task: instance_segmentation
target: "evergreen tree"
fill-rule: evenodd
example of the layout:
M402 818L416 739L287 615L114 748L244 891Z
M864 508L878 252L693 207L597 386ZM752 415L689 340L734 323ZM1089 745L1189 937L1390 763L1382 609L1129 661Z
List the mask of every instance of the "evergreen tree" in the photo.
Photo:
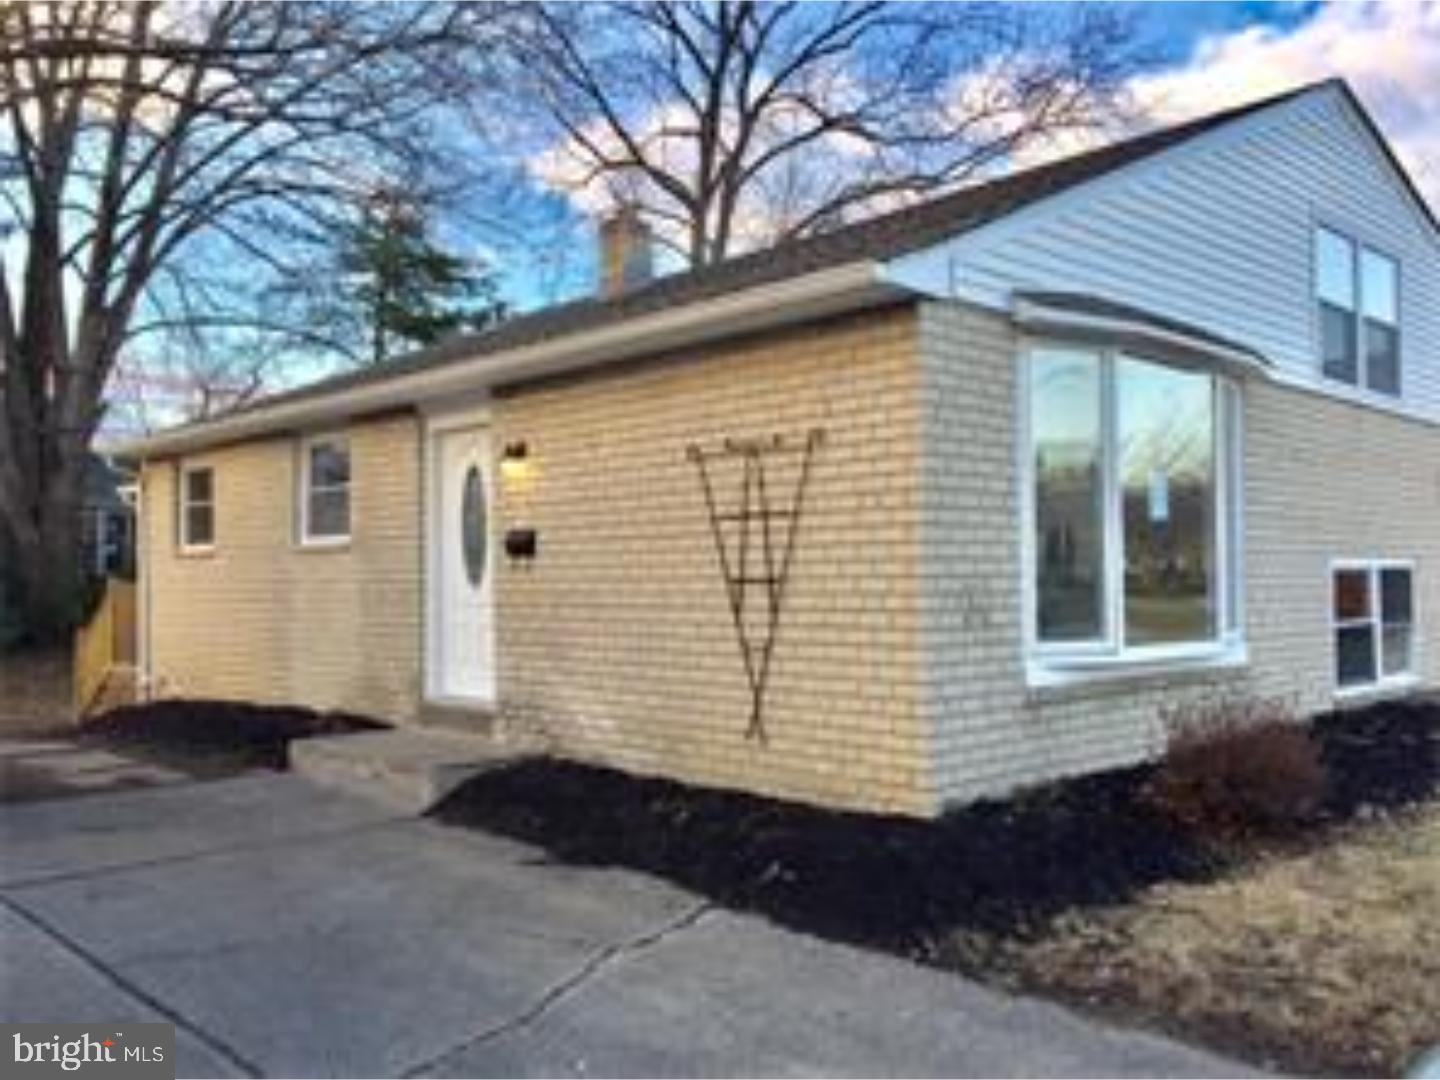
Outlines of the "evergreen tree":
M415 201L389 191L374 195L358 221L341 229L336 254L338 273L329 307L338 321L348 323L368 338L364 348L355 350L370 364L381 364L401 350L428 344L454 332L482 330L498 322L506 314L491 270L483 264L454 255L431 241L424 208Z

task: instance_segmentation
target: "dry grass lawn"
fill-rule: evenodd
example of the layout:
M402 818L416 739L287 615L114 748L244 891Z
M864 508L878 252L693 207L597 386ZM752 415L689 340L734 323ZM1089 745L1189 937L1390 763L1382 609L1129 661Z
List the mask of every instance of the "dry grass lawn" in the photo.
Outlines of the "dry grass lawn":
M1156 886L1130 906L1066 915L1041 941L1004 946L1001 962L1022 986L1061 993L1101 1009L1152 1022L1282 1068L1309 1073L1352 1075L1402 1075L1424 1049L1440 1041L1440 804L1431 803L1383 822L1353 826L1309 853L1270 857L1229 878L1208 884Z

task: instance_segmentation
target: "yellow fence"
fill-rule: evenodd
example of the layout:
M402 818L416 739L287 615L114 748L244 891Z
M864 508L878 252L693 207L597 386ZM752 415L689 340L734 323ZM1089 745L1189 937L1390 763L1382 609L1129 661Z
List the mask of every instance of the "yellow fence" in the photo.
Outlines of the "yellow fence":
M74 654L74 688L76 714L82 717L96 705L112 676L123 669L129 675L136 661L136 589L134 583L111 577L107 582L102 599L90 621L76 631Z

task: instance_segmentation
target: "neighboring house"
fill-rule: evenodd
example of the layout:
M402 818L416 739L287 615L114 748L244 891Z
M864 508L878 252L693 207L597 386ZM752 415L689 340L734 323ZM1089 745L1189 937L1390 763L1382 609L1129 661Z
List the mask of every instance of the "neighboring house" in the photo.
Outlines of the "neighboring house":
M135 512L134 477L120 463L92 453L87 459L83 481L81 511L81 561L85 574L94 577L104 577L114 574L129 576L134 570Z
M1440 228L1347 87L1331 82L1049 165L825 235L644 285L615 272L612 294L509 322L375 370L339 377L141 443L143 659L157 692L295 702L370 713L405 725L441 721L542 733L559 752L640 771L832 804L916 814L1051 778L1135 762L1162 746L1167 708L1218 695L1282 695L1305 711L1436 684L1440 661ZM775 630L758 716L731 604L739 599L755 671ZM733 591L722 576L712 526L724 535ZM738 570L740 532L750 524L747 571ZM761 560L767 524L776 564ZM637 261L610 249L611 270Z

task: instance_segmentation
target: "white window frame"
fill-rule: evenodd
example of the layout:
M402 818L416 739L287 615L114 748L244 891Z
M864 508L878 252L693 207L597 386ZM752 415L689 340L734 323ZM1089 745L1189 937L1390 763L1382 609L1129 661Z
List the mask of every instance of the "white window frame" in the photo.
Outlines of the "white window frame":
M1417 684L1416 657L1420 633L1420 614L1416 562L1412 559L1366 558L1339 558L1330 561L1328 624L1330 628L1331 675L1335 698L1340 699L1411 688ZM1384 624L1380 575L1387 570L1405 570L1410 576L1411 613L1410 618L1410 648L1407 670L1389 675L1384 674ZM1338 637L1340 629L1368 626L1374 637L1375 678L1368 682L1340 685L1338 668ZM1371 610L1365 618L1341 619L1336 617L1337 577L1342 572L1363 572L1367 574Z
M216 470L212 464L182 463L179 470L178 513L178 534L180 551L185 554L205 554L215 550L215 539L218 529ZM189 536L189 510L197 506L209 507L211 522L211 539L204 542L192 542ZM207 471L210 475L210 498L208 502L195 502L190 499L189 476Z
M300 440L297 490L299 530L299 542L302 547L313 548L343 547L350 543L354 528L354 510L353 497L354 477L349 438L345 433L327 432L310 435ZM346 495L346 517L347 527L344 533L313 535L310 528L310 496L315 491L344 491ZM314 489L311 472L312 466L311 449L321 444L342 447L351 468L350 477L344 485L332 485Z
M1118 490L1119 431L1115 372L1120 358L1167 367L1179 366L1137 350L1048 338L1031 338L1022 343L1018 401L1018 455L1021 486L1021 588L1027 685L1042 688L1193 667L1240 666L1249 661L1245 645L1243 589L1243 398L1239 382L1221 372L1204 369L1214 380L1215 405L1214 446L1216 457L1214 534L1217 637L1208 641L1125 647L1124 544L1123 510ZM1038 635L1035 530L1037 512L1032 437L1031 364L1034 354L1047 351L1084 352L1101 360L1101 455L1104 507L1104 582L1101 639L1077 642L1042 642Z
M1403 265L1401 259L1391 251L1358 236L1355 231L1322 218L1312 220L1310 252L1312 266L1310 298L1314 358L1321 380L1327 386L1342 387L1369 400L1390 403L1405 401L1406 378L1403 294ZM1354 317L1356 380L1353 384L1327 374L1324 369L1323 342L1323 324L1320 312L1320 267L1317 255L1318 235L1322 231L1348 243L1352 254L1351 311ZM1396 335L1396 389L1394 393L1370 387L1365 328L1364 257L1367 253L1384 259L1394 266L1395 312L1393 327Z

